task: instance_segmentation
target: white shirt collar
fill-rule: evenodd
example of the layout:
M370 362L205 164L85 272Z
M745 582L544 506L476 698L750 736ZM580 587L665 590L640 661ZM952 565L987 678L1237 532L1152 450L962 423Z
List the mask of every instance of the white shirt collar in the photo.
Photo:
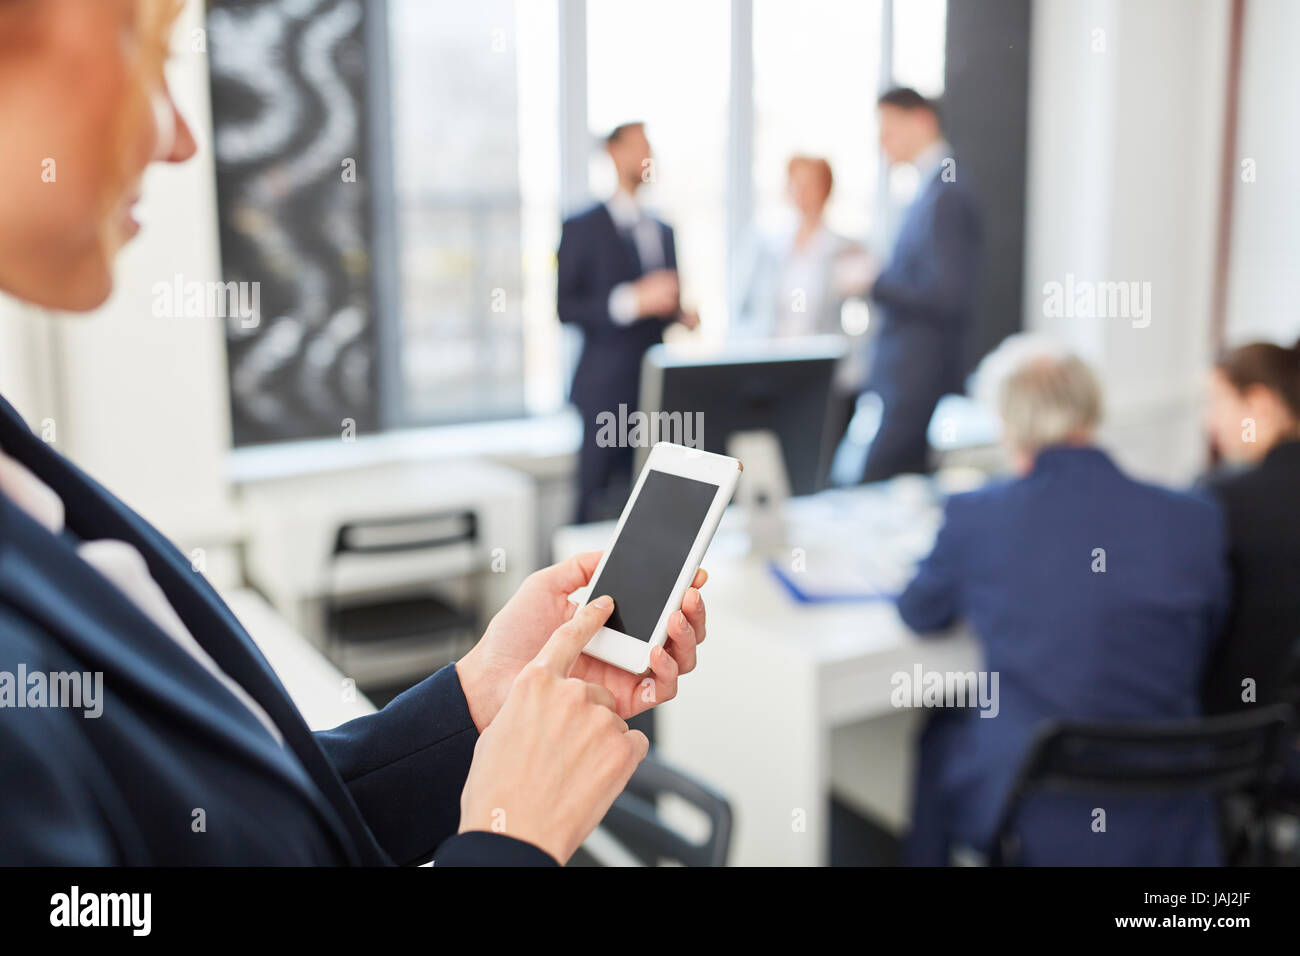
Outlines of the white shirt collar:
M927 183L933 176L945 159L951 157L951 145L941 137L925 149L914 159L912 164L917 171L920 183Z
M621 230L633 228L643 217L641 208L634 195L620 188L605 204L616 226Z

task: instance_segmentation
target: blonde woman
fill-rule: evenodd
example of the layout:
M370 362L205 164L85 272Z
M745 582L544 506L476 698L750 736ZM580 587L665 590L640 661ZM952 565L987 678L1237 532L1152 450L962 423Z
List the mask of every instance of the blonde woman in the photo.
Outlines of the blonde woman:
M698 590L690 588L647 677L637 678L584 657L581 649L613 608L598 601L574 618L566 594L588 582L598 556L587 554L530 576L465 659L436 673L377 713L323 733L311 734L269 667L212 588L156 530L30 432L11 406L0 399L0 864L407 864L434 857L438 863L548 864L565 861L601 818L647 750L646 739L624 719L675 694L677 676L692 669L706 622ZM63 312L89 310L109 296L115 253L141 229L130 213L150 162L183 162L195 152L194 140L168 95L162 68L177 4L168 0L0 0L0 180L0 291ZM89 698L80 709L49 706L53 681L84 677ZM57 160L57 182L40 180L47 157ZM205 809L206 833L192 830L194 807Z

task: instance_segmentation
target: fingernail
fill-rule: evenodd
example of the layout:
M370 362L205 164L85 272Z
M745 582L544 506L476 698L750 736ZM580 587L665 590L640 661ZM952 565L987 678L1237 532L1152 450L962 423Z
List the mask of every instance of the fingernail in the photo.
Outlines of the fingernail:
M601 610L608 610L613 608L613 599L609 596L605 595L597 598L596 600L592 602L594 606Z
M676 623L680 626L686 626L688 623L684 613L680 610L676 612L677 621Z

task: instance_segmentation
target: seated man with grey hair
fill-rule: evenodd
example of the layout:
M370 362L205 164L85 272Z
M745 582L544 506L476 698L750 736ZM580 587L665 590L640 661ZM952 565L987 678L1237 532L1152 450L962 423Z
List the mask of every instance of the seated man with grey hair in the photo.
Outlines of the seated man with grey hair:
M1210 645L1225 615L1230 595L1223 519L1212 501L1131 480L1093 443L1102 405L1098 382L1084 362L1055 344L1026 336L1012 336L984 361L976 374L975 391L998 412L1015 477L949 499L936 544L897 603L901 618L916 632L936 632L965 619L980 643L986 670L999 676L996 714L957 709L935 712L922 736L907 857L912 864L942 865L960 848L988 853L1010 788L1037 727L1051 719L1132 723L1195 718L1200 714L1197 691ZM1045 865L1216 865L1221 858L1214 805L1202 796L1170 798L1049 794L1032 797L1014 822L1023 863Z

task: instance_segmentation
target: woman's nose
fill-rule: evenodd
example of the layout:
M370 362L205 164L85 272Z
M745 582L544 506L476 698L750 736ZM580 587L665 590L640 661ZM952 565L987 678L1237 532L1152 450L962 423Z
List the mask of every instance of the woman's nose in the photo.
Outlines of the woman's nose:
M181 163L192 157L196 152L197 147L191 130L178 109L167 87L163 85L151 95L156 138L152 162Z
M173 115L174 133L170 150L167 155L163 157L163 161L170 163L182 163L194 156L197 150L196 143L189 125L169 96L169 103Z

